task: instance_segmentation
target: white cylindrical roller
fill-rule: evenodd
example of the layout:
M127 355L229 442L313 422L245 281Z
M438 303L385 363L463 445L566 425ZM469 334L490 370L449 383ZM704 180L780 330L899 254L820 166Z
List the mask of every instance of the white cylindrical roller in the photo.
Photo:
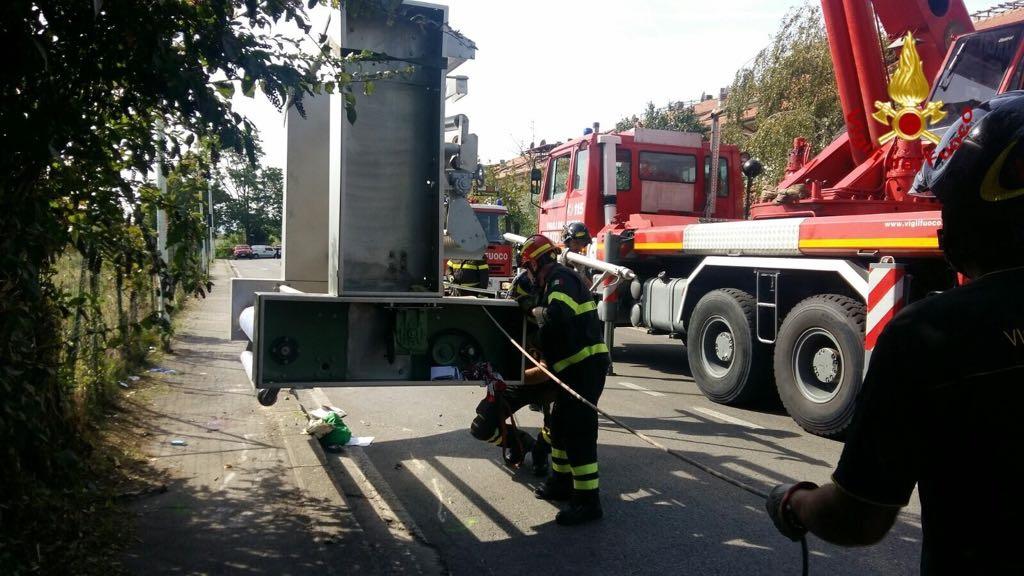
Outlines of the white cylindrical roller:
M239 317L239 325L241 329L246 335L251 342L254 338L254 319L255 313L254 306L249 306L243 310Z
M636 278L636 274L630 269L626 267L612 264L593 258L572 252L568 252L565 257L569 262L576 263L595 270L612 274L624 280L631 280ZM506 233L502 236L508 241L520 245L525 242L526 238L522 236L511 233Z
M253 379L253 352L248 350L241 352L240 359L247 376L252 383Z

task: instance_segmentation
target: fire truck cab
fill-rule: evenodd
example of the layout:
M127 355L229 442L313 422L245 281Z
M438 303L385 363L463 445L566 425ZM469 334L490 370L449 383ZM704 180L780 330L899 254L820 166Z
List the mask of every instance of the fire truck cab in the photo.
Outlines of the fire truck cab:
M488 265L489 280L488 285L488 290L497 293L501 288L502 283L510 281L513 275L513 247L503 237L503 232L507 231L504 221L508 214L508 208L499 204L492 204L472 203L471 205L482 227L487 239L487 246L485 254Z
M568 222L583 221L594 234L605 225L606 198L614 197L619 213L644 215L655 220L660 216L704 218L706 199L711 190L711 160L710 145L700 134L640 128L635 128L623 132L607 134L592 133L554 148L548 158L541 190L538 230L556 242L560 242L562 227ZM741 219L743 197L740 151L735 146L721 145L719 157L719 186L710 216L715 220ZM609 135L617 138L614 148L616 189L613 195L605 194L603 178L606 141Z

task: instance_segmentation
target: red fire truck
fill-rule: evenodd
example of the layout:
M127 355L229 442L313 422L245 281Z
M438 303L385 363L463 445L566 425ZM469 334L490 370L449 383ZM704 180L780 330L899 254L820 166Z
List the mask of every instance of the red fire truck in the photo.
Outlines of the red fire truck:
M483 229L488 241L488 245L485 254L488 266L489 279L488 290L497 293L501 288L502 283L510 281L513 275L513 246L503 238L502 233L506 231L504 219L508 214L508 210L505 206L498 204L488 204L472 203L471 205Z
M751 207L749 220L720 221L740 217L743 181L736 149L721 146L718 191L712 202L710 147L697 135L644 130L591 135L553 149L541 188L540 231L554 238L565 221L581 220L598 233L595 247L596 257L634 269L638 280L607 292L599 310L608 326L627 323L685 341L690 371L706 397L724 404L746 404L777 392L790 415L808 431L825 436L839 436L849 423L865 367L881 330L903 305L957 285L957 279L943 259L936 236L942 220L934 202L908 194L917 169L936 153L933 142L957 116L999 92L1024 88L1024 24L1011 14L975 28L961 1L924 0L822 0L822 4L847 131L812 159L804 139L796 138L785 177L767 201ZM900 65L889 78L882 56L876 17L893 43L902 43Z

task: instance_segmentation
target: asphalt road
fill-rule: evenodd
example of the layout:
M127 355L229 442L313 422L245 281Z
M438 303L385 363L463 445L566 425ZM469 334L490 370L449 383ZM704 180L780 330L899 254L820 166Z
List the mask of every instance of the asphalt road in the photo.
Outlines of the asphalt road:
M484 390L468 387L326 388L329 399L349 412L346 421L355 435L376 437L366 453L392 490L454 574L537 574L554 569L568 574L800 574L800 548L776 533L763 509L762 500L640 440L603 417L600 422L599 456L605 519L599 523L577 528L561 528L552 521L558 508L531 495L539 481L526 468L514 472L503 465L497 450L471 437L467 430ZM820 483L827 482L843 446L804 432L777 405L749 411L714 404L704 397L689 376L684 347L679 342L620 327L614 351L616 375L609 377L600 404L602 409L675 451L764 491L776 483L807 479ZM847 550L810 538L811 574L904 574L917 572L921 536L919 504L916 495L890 534L878 546ZM275 260L235 262L242 276L277 276ZM532 432L541 424L539 414L523 410L518 416L521 425Z

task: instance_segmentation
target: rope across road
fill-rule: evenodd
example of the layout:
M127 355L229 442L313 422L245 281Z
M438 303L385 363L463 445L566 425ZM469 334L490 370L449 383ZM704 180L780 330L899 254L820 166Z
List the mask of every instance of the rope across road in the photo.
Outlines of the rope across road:
M705 465L678 451L667 447L650 437L615 418L584 398L563 382L545 366L535 358L508 333L486 307L480 307L504 336L526 358L566 392L585 405L648 444L710 475L762 499L767 500L769 494L749 484ZM802 575L807 576L809 567L809 554L806 538L802 538L801 542L803 566Z
M767 499L767 493L741 480L732 477L705 465L676 450L667 447L650 437L624 423L615 417L607 413L578 394L556 376L538 360L529 354L498 322L486 307L481 308L513 346L519 350L527 360L539 368L554 382L569 394L607 419L654 447L683 461L719 479L735 486L763 499Z

